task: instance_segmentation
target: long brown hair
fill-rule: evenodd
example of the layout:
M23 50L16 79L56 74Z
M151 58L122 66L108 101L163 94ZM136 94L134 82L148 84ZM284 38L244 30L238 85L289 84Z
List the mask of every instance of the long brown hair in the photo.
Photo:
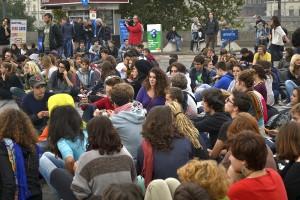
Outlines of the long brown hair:
M87 126L88 137L89 147L88 145L88 150L98 150L100 155L108 154L109 155L120 152L123 146L121 142L120 136L118 134L115 128L114 128L110 119L104 116L94 117L91 121L90 120Z
M277 135L276 142L277 152L280 159L286 159L290 161L295 161L300 155L300 124L296 122L292 121L291 121L281 127L278 134Z
M22 147L26 148L32 151L33 152L35 148L35 145L37 141L37 139L35 135L35 131L32 123L28 116L22 111L15 109L10 108L1 112L0 117L0 141L4 138L9 138L11 139Z
M157 67L153 68L152 68L149 73L143 84L147 91L151 88L149 81L149 77L150 73L154 73L156 76L155 94L156 98L158 96L165 96L165 91L167 87L168 89L169 83L168 78L163 70Z
M170 107L166 106L157 106L153 108L152 108L148 114L146 120L143 125L142 130L142 136L150 142L154 149L161 150L167 150L171 149L171 144L173 139L175 135L174 133L173 118L173 114Z

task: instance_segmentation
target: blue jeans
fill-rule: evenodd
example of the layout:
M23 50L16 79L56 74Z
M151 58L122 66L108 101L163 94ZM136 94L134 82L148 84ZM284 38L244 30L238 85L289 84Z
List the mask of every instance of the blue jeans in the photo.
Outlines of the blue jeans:
M49 186L51 186L50 183L50 178L51 174L55 169L60 168L64 168L64 164L65 164L63 160L55 156L53 153L49 152L45 152L41 157L39 161L39 171L41 175L42 175Z
M72 40L71 38L64 41L64 54L66 58L69 58L73 56L73 47Z
M180 51L181 47L181 38L177 37L173 38L175 39L169 40L173 43L175 43L176 47L176 51Z
M286 80L285 83L285 85L288 97L287 95L287 98L290 102L290 98L294 89L297 87L299 87L291 80Z

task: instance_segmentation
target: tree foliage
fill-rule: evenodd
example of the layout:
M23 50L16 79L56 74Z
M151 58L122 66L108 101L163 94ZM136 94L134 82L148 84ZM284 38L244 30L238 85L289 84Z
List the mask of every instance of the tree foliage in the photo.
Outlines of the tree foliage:
M55 21L60 22L62 18L67 16L65 11L64 11L61 9L53 9L52 11L54 18Z
M213 12L215 17L219 19L221 18L219 17L223 17L227 20L226 21L234 25L234 21L236 17L240 15L241 8L244 4L244 0L189 0L190 7L190 11L193 16L197 16L200 19L207 19L209 12Z
M34 30L34 26L33 24L35 20L35 17L29 16L25 13L25 6L26 6L23 0L9 0L7 1L6 16L9 17L11 19L26 19L27 21L27 29L30 31ZM0 1L0 16L3 16L2 11L2 1Z
M163 26L163 28L169 30L173 25L180 29L185 28L188 23L189 25L190 19L190 14L189 9L186 4L183 0L131 0L129 4L122 4L120 7L120 13L123 18L131 17L135 14L137 14L141 20L143 24L153 24L161 23Z
M222 16L230 23L233 23L235 18L239 15L242 5L244 5L244 0L130 0L130 4L122 4L120 7L120 13L123 18L129 17L137 14L140 18L143 24L158 23L162 24L163 28L168 30L175 25L179 29L183 29L190 28L191 18L195 16L199 17L199 19L206 20L209 12L212 11L218 19Z

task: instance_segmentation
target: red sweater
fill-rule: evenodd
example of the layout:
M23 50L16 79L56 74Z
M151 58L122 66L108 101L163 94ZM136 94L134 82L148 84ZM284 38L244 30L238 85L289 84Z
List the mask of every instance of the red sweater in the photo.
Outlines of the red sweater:
M138 22L133 26L127 26L128 32L129 32L129 36L128 41L130 45L137 45L141 44L142 40L142 24L139 22Z
M275 170L269 168L267 169L266 170L267 174L263 176L255 178L246 178L239 181L231 185L228 191L227 196L228 196L230 200L288 200L285 188L282 180L280 176Z
M99 110L103 109L110 110L114 110L114 107L112 103L108 97L105 97L93 103L93 105L95 105Z

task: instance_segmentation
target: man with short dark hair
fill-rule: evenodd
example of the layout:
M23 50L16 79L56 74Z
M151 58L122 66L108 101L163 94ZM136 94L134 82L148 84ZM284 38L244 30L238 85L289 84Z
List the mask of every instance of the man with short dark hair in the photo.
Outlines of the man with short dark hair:
M234 90L232 94L225 100L225 112L229 113L232 119L236 117L240 112L247 112L250 110L251 104L251 100L249 96L245 93ZM218 157L224 146L227 139L227 130L230 125L232 121L233 120L229 120L222 125L218 134L218 136L215 144L211 152L210 153L210 157L214 159L218 158Z
M196 57L195 55L193 62L194 66L191 70L190 72L191 84L192 90L194 91L196 90L199 85L200 87L203 83L206 84L210 84L211 82L209 75L208 69L204 68L205 59L203 56L199 55L197 55Z
M203 135L206 133L210 134L209 135L209 142L207 146L210 148L214 146L216 142L218 135L220 129L223 124L231 119L229 115L224 112L224 106L225 102L224 97L221 91L221 90L215 88L211 88L206 90L203 93L203 104L205 115L204 117L201 117L194 120L195 127L197 128L199 132Z
M246 48L242 48L240 52L241 56L242 55L240 60L240 64L243 66L247 67L252 64L254 56L253 52Z
M113 86L111 93L111 100L114 104L115 108L114 112L110 118L113 124L117 131L120 136L122 143L132 155L135 160L137 155L137 150L140 144L142 137L141 138L142 125L145 119L145 115L146 113L141 103L133 100L134 94L134 90L131 85L125 83L121 83Z
M48 13L46 13L43 19L45 23L43 39L43 50L45 53L49 53L50 51L55 50L59 52L59 53L61 57L63 42L63 37L61 29L55 24L52 23L53 18L52 14Z
M25 113L27 113L31 120L34 126L38 132L41 132L46 125L47 125L48 117L49 115L47 106L48 98L54 94L51 93L46 91L46 84L42 76L38 75L35 75L29 79L29 83L32 89L32 91L24 96L21 106Z
M222 89L227 90L231 82L234 78L232 74L232 73L229 72L229 70L227 70L227 67L225 62L218 62L215 67L216 67L217 73L218 76L220 77L218 81L216 81L213 87L220 89Z

